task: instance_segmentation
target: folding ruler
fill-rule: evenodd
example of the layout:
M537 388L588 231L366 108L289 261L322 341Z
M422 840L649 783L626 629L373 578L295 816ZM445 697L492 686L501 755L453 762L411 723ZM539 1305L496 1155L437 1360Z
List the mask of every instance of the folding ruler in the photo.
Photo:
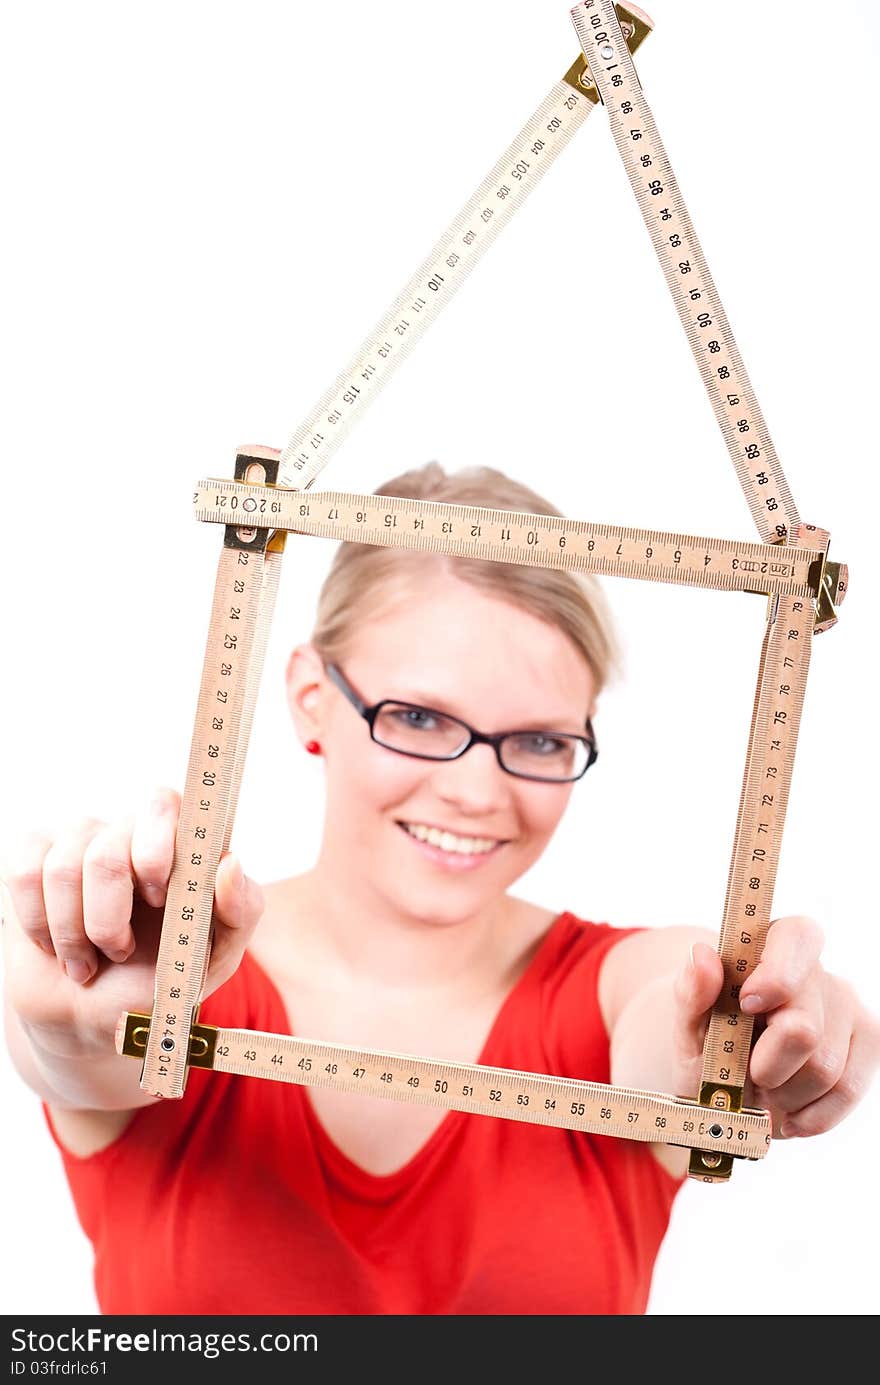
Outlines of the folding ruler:
M584 0L570 11L582 50L446 232L351 362L281 452L265 447L244 448L236 458L234 478L199 482L193 499L196 518L225 527L158 958L152 1014L123 1012L117 1027L116 1050L143 1059L140 1087L156 1096L182 1097L189 1067L362 1093L690 1149L689 1175L707 1183L729 1179L734 1158L763 1158L772 1139L769 1113L742 1106L754 1022L738 1008L739 988L758 963L765 943L813 635L833 625L847 586L847 566L828 559L829 534L800 520L631 59L653 22L633 5ZM202 1025L196 1021L211 950L214 879L221 855L228 847L287 532L438 553L754 593L769 598L719 945L725 980L707 1027L700 1090L695 1096L667 1095L560 1077L345 1046L292 1036ZM599 103L604 109L761 539L745 542L615 526L540 514L310 489L334 450L530 192L552 161Z

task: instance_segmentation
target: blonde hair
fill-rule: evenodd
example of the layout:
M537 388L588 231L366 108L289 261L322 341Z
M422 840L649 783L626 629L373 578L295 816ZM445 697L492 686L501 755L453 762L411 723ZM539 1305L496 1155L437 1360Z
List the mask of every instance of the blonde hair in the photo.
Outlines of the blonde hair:
M621 670L621 657L604 594L596 578L589 573L409 550L345 541L339 545L320 591L311 642L325 663L345 661L360 623L383 614L402 597L402 579L417 573L428 563L438 564L485 594L521 608L563 631L580 652L592 672L596 693ZM533 490L490 466L471 466L448 475L435 460L405 472L378 487L373 494L554 515L562 513Z

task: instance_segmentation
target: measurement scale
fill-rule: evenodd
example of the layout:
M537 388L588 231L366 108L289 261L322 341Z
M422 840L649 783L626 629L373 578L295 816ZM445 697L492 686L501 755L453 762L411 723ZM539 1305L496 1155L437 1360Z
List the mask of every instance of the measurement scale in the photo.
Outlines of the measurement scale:
M583 52L553 88L372 333L282 452L261 446L240 451L233 480L201 481L193 498L196 517L225 526L175 853L159 948L152 1016L125 1012L117 1024L116 1051L142 1059L141 1088L157 1096L182 1097L189 1066L354 1091L632 1139L680 1145L691 1149L690 1175L708 1183L728 1179L735 1158L763 1158L771 1138L769 1113L742 1109L754 1021L738 1009L739 988L760 960L766 935L813 635L832 626L848 585L847 565L828 561L828 532L800 521L630 57L653 27L642 11L605 0L584 0L570 12ZM287 532L482 558L762 594L769 603L719 945L726 980L707 1027L700 1092L694 1097L643 1092L601 1084L198 1024L198 1008L209 960L215 873L230 834ZM597 105L602 103L760 536L760 543L698 537L534 514L382 496L309 491L335 448L476 263L565 144Z
M203 521L228 524L230 512L270 522L278 529L328 538L488 560L528 564L729 590L817 597L824 585L838 604L847 580L846 565L826 563L822 546L799 548L702 537L569 519L553 515L493 509L364 493L311 491L306 498L296 492L281 492L271 487L238 484L225 479L210 479L200 482L194 496L195 517Z
M406 1101L649 1142L660 1141L711 1152L735 1147L738 1157L756 1159L764 1156L771 1138L768 1114L759 1110L720 1114L704 1109L694 1101L600 1083L340 1045L285 1035L196 1024L191 1033L188 1066L309 1086L320 1086ZM122 1017L116 1043L120 1052L144 1057L150 1017L129 1012Z

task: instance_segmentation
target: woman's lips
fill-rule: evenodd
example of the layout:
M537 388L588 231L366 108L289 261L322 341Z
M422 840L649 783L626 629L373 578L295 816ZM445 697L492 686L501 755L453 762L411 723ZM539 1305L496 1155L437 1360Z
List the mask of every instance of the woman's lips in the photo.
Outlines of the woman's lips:
M418 848L427 859L453 872L473 870L492 859L506 843L501 841L488 851L465 854L445 851L441 848L420 840L411 834L402 824L398 823L398 827L414 847Z

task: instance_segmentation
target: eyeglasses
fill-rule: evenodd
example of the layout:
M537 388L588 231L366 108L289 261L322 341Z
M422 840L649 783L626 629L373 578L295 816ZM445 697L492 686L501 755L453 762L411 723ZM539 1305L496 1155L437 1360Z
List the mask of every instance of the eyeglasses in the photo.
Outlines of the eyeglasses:
M550 731L514 731L489 735L476 730L460 719L438 711L402 701L385 699L369 707L347 680L338 665L327 664L327 673L368 724L373 741L392 751L428 760L452 760L460 757L476 743L492 745L501 769L516 776L544 782L571 782L580 778L597 758L598 754L590 718L586 722L586 736Z

